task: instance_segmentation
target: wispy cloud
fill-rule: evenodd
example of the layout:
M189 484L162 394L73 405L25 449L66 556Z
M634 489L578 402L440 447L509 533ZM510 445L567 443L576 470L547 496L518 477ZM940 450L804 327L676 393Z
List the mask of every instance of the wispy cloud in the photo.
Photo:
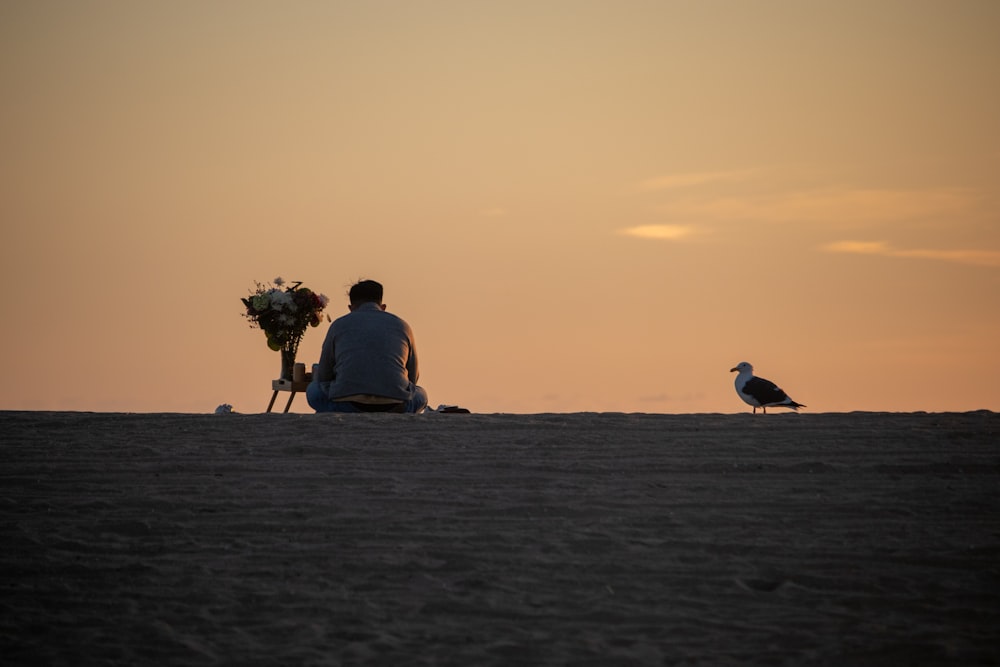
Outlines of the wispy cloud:
M827 188L769 195L755 195L714 198L677 200L659 207L660 211L677 216L725 221L753 221L783 223L818 223L844 227L862 226L919 219L937 218L950 223L957 218L966 216L974 211L976 200L974 191L946 188L919 190Z
M694 235L697 231L693 226L687 225L657 224L647 224L625 228L619 231L620 234L641 238L650 239L675 241Z
M823 248L828 252L861 254L900 258L926 259L953 262L983 266L1000 267L1000 251L982 250L948 250L926 249L901 249L895 248L884 242L854 241L847 240L828 244Z
M877 241L873 242L865 241L839 241L828 244L823 248L828 252L841 253L866 254L884 255L891 251L886 242Z
M646 192L691 187L718 182L745 180L755 174L755 170L730 170L728 171L698 172L677 173L657 176L637 182L633 189L637 192Z

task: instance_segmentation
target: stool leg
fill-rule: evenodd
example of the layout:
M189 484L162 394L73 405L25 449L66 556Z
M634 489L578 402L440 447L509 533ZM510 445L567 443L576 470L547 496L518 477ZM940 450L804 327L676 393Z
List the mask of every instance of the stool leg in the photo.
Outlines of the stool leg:
M287 413L293 400L296 393L295 391L292 391L284 409L283 413Z
M271 412L273 405L278 394L278 391L274 391L271 398L267 408L266 412Z

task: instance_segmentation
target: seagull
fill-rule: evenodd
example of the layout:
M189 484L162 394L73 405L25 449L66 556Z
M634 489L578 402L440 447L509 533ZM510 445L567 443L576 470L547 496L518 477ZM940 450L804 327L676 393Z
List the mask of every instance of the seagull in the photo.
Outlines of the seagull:
M786 407L796 410L804 405L794 401L780 388L771 381L753 375L753 366L747 362L741 362L729 372L738 372L735 382L736 391L742 400L753 407L753 412L756 413L757 407L761 407L765 415L767 407Z

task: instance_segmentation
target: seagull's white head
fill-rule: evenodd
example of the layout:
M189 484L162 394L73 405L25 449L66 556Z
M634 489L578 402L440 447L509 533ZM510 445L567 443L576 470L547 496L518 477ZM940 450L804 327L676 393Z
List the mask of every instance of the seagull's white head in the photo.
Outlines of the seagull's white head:
M743 361L729 371L732 372L741 372L739 373L748 372L753 373L753 367L750 363Z

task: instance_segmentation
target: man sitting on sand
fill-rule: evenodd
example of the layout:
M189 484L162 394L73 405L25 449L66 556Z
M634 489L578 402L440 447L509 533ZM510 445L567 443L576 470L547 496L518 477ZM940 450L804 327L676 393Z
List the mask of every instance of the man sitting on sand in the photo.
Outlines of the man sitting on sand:
M320 358L306 393L309 405L318 412L382 412L419 413L427 406L428 398L425 390L417 385L418 365L411 328L404 320L385 311L386 307L382 302L383 286L376 281L362 280L350 288L349 313L333 321L323 344Z

